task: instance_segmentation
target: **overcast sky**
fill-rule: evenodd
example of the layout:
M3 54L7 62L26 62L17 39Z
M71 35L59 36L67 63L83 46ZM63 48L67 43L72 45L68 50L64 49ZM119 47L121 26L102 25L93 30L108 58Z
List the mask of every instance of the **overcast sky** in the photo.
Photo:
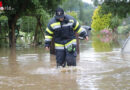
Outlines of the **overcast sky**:
M81 0L84 2L88 2L86 3L92 4L92 1L90 0Z

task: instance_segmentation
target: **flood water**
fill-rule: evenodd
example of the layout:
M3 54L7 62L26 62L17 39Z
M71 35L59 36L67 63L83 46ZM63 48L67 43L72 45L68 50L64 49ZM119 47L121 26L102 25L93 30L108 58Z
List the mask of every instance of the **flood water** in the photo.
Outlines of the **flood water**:
M97 36L98 37L92 37L88 42L84 41L81 41L80 48L80 55L78 55L77 60L77 71L64 72L60 72L57 68L56 70L55 56L54 55L50 55L48 51L45 51L43 47L34 48L28 47L17 47L16 50L12 50L8 48L1 48L0 51L0 90L130 90L130 53L121 54L121 50L122 44L126 38L119 37L114 38L112 37L108 38L105 37L101 38Z

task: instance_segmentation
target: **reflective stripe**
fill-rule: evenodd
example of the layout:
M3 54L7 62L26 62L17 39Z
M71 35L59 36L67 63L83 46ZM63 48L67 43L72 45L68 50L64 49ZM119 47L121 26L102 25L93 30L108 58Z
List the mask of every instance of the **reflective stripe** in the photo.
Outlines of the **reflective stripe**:
M64 47L64 45L62 44L55 43L55 46L59 46Z
M47 28L46 30L49 34L53 34L53 32Z
M74 20L68 20L72 23L74 23Z
M64 49L64 45L62 44L55 43L55 49Z
M61 22L57 22L50 25L52 26L50 27L53 27L61 24L59 23Z
M51 24L51 27L54 29L62 27L60 26L60 22L56 22L56 23Z
M64 49L64 47L55 47L55 49Z
M65 48L69 47L70 45L75 44L76 46L76 39L74 39L72 40L66 44L65 43Z
M50 36L45 36L46 39L52 39L54 37Z
M45 41L51 41L53 39L45 39Z
M84 28L80 28L77 33L80 34L80 33L85 31L85 29Z
M66 26L72 26L74 24L72 23L67 23L69 24L64 24L63 27Z
M77 44L75 40L73 43L75 46Z
M52 27L54 29L61 28L61 26L59 25Z
M51 41L53 37L51 36L45 36L45 41Z
M76 32L79 34L81 32L82 28L81 28Z
M74 28L75 31L79 25L79 22L77 20L76 25Z

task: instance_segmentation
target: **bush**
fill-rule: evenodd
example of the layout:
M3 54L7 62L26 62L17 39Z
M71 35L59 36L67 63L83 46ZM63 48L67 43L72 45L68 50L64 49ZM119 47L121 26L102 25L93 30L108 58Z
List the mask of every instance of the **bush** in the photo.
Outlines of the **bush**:
M107 14L101 15L99 13L101 9L101 6L98 6L98 8L96 8L93 14L92 19L92 25L91 26L93 30L94 28L95 32L99 32L99 31L109 27L110 25L111 17L111 13Z

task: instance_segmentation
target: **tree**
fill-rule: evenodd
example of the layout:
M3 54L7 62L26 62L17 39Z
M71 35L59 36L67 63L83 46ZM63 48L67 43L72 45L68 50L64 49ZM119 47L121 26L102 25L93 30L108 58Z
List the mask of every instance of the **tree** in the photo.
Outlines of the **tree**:
M84 16L83 7L83 2L80 2L79 5L79 18L82 22L84 20Z
M77 13L74 11L70 12L67 12L67 14L73 16L77 21L78 17L78 13Z
M130 15L130 0L94 0L95 5L101 5L102 7L102 12L100 13L106 14L111 12L113 16L117 16L116 15L120 17L120 18L124 18L128 16L129 13Z
M45 28L47 25L48 20L49 22L50 17L49 12L48 14L45 10L41 9L39 9L34 13L36 13L35 18L36 16L37 23L35 31L34 40L34 45L37 46L39 42L40 37L39 37L41 33L42 38L41 39L45 38L44 35ZM42 29L42 27L43 27L43 28ZM40 30L40 31L39 32L39 30Z
M50 13L53 13L55 9L55 7L56 9L58 5L61 4L62 1L65 1L63 0L58 1L60 0L12 0L14 1L10 0L2 0L3 2L3 7L8 7L7 6L11 7L11 10L9 10L6 8L4 11L3 15L7 16L8 18L8 25L10 30L9 35L10 46L13 47L15 47L15 29L17 20L21 17L24 16L31 14L33 16L31 12L36 12L37 9L41 9L41 8Z
M83 2L81 1L83 0L67 0L63 3L64 4L60 6L67 12L70 12L75 11L78 15L79 20L84 24L90 25L91 24L91 20L92 14L94 10L94 7L91 5L87 3Z
M5 16L0 16L0 47L2 45L3 46L7 44L7 40L6 39L9 28L8 30L8 18Z
M79 0L67 0L60 6L66 11L79 11L79 3L81 3L81 1Z
M3 14L8 17L8 25L10 30L9 33L9 37L10 47L15 47L15 31L16 23L19 17L23 16L26 12L27 13L28 10L32 10L35 9L35 6L33 1L31 0L12 0L14 1L10 0L5 0L7 1L3 0L2 0L3 2L3 7L7 7L7 6L11 8L9 11L8 8L5 8L4 13Z
M8 25L7 22L8 24L7 20L8 22L8 18L5 16L0 16L0 38L5 38L7 33L8 33L8 27L7 29Z
M94 10L95 9L90 7L86 10L85 8L83 12L84 12L83 21L84 24L90 26L91 26L92 18Z
M116 33L117 31L118 26L121 24L122 20L123 19L120 19L117 15L111 18L110 27L111 28L113 33Z
M99 14L101 13L99 13L101 9L101 6L98 6L98 8L96 8L93 14L92 19L92 23L91 27L97 32L98 32L103 29L108 28L110 25L111 18L110 20L111 16L111 13L102 15Z

